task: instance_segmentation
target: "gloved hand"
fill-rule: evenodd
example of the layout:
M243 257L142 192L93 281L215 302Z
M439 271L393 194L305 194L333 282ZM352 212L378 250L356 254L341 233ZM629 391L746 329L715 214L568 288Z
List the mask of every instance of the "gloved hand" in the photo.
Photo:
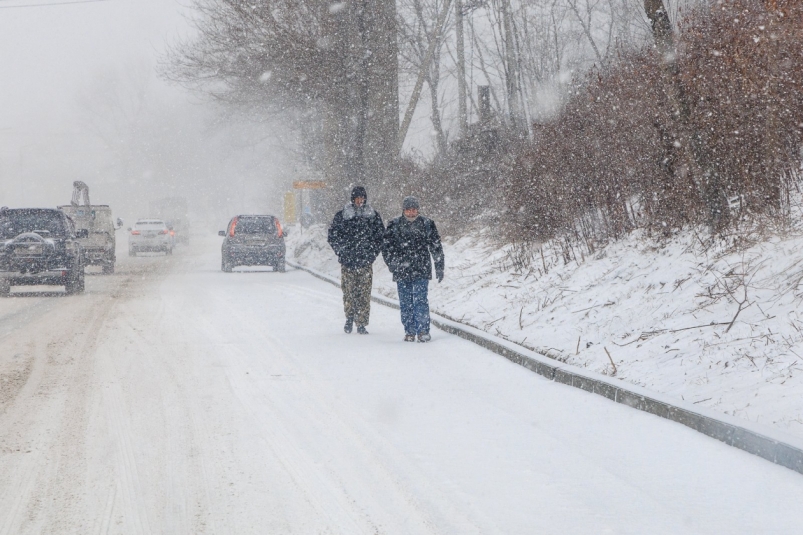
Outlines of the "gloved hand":
M436 274L436 278L439 284L442 281L444 277L444 272L442 271L437 271Z

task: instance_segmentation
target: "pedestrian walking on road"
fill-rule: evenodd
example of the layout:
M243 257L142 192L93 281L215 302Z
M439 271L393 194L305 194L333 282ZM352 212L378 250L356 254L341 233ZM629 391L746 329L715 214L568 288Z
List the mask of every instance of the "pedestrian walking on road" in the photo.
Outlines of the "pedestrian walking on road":
M367 193L364 187L358 186L352 189L351 202L336 214L328 231L328 241L338 258L341 268L341 283L346 320L344 328L345 333L351 333L355 322L358 334L368 334L366 327L369 322L373 264L381 250L384 231L384 227L380 214L367 203Z
M385 232L382 248L383 257L397 284L401 313L401 320L405 330L405 341L414 342L417 334L419 342L430 342L430 319L428 297L428 288L432 275L432 260L434 260L436 277L440 283L444 276L444 254L440 238L434 221L419 215L419 204L417 198L409 196L403 200L403 215L390 221Z

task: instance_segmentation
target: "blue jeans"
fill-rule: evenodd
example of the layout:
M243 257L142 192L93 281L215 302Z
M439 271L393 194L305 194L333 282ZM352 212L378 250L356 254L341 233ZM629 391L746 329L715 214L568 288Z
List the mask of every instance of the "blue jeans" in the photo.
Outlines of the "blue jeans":
M405 333L413 335L424 332L429 332L430 328L430 318L428 300L428 279L414 279L416 280L397 281L397 286L399 298L401 314L401 320L404 326Z

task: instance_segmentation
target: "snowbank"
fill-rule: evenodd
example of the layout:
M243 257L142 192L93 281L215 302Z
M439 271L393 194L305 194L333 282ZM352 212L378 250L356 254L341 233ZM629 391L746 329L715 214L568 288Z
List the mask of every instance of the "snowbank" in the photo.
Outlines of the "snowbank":
M803 236L776 237L736 251L722 245L707 245L691 230L660 245L638 232L593 254L567 263L557 252L503 245L489 232L444 241L447 269L443 284L432 283L430 300L433 311L576 366L611 376L682 400L803 437L803 320L798 312L803 294ZM340 265L326 242L326 227L318 226L302 231L296 227L288 239L288 253L292 260L337 277ZM380 294L396 298L395 286L381 258L375 265L374 286Z

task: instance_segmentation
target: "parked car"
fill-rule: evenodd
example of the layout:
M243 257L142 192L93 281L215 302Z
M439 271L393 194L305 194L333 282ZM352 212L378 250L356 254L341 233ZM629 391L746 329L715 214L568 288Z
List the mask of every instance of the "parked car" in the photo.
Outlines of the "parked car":
M171 230L164 221L156 219L139 219L129 231L129 256L135 256L139 252L163 252L168 255L173 253L173 237L171 234Z
M115 252L116 246L116 240L115 231L122 227L124 222L119 218L114 223L109 205L93 205L87 206L66 205L57 207L69 215L78 230L84 229L88 230L88 237L80 240L84 257L84 265L100 265L104 274L114 273L116 258Z
M26 285L63 285L68 294L84 292L84 276L83 253L79 240L88 237L88 231L84 229L76 231L74 223L63 211L55 209L35 208L14 209L2 208L0 212L0 296L9 296L11 286Z
M188 212L189 212L189 203L184 197L168 197L151 201L149 207L149 214L166 222L173 232L175 241L185 245L189 245L190 224Z
M231 272L233 267L245 265L272 265L275 271L285 272L285 247L284 232L278 219L270 215L239 215L231 219L226 231L219 231L219 235L225 237L222 246L222 271Z

